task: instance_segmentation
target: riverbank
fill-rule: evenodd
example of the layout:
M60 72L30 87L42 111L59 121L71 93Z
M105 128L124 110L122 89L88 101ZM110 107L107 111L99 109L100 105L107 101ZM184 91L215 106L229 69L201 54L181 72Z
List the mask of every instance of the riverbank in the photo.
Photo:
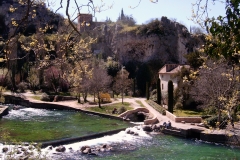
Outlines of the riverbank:
M160 125L166 122L170 121L173 127L172 129L165 129L160 131L163 133L181 137L190 138L196 138L205 141L218 143L236 145L240 145L240 125L235 124L235 128L228 127L227 129L221 130L206 129L206 128L198 126L198 123L182 123L176 122L172 120L166 116L161 114L158 112L146 102L144 98L124 98L124 102L129 102L135 108L139 107L139 103L136 103L136 101L140 101L151 113L155 117L157 118ZM101 116L122 120L122 118L111 115L103 114L87 111L87 108L93 106L88 104L89 103L84 104L80 104L75 100L64 101L54 102L45 102L31 98L35 95L27 91L27 93L15 94L5 94L6 103L11 103L30 107L37 108L60 109L64 109L80 111L87 113L91 113L97 114ZM122 101L119 99L114 99L113 103L118 103Z

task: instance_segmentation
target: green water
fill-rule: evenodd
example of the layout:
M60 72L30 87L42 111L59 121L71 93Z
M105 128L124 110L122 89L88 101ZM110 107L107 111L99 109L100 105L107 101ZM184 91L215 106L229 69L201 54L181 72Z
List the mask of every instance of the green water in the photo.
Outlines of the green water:
M236 160L240 159L240 149L228 147L226 146L213 144L209 144L202 142L197 141L188 139L183 139L175 137L164 135L154 135L151 140L145 140L135 143L131 142L131 149L127 149L123 147L121 145L115 146L116 150L111 153L107 153L107 155L101 155L97 157L83 157L79 159L84 159L119 160ZM76 159L75 157L72 159Z
M0 134L8 133L12 140L24 142L36 142L54 140L64 138L77 137L111 130L116 129L124 128L129 126L129 124L122 121L110 119L92 115L90 115L78 112L68 111L49 110L41 109L23 108L19 110L11 110L9 115L3 117L0 121ZM1 135L0 139L2 142L3 138Z

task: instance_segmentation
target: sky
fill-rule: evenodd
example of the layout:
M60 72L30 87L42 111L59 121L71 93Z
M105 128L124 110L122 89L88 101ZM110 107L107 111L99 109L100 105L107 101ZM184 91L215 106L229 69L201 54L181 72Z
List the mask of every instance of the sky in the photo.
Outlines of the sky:
M120 14L122 9L123 9L125 15L131 16L136 20L137 24L146 24L151 20L156 18L161 19L162 16L166 16L170 19L173 19L180 23L185 25L188 29L191 26L198 26L197 24L190 20L192 15L192 3L196 3L196 0L152 0L159 2L153 3L149 0L93 0L95 7L105 5L101 8L102 12L96 12L93 21L97 20L98 21L105 21L108 16L112 21L116 21ZM209 7L209 16L211 17L213 16L224 15L225 11L225 5L221 3L217 3L213 6L211 2L208 7ZM59 7L60 0L52 0L52 3L48 0L50 8L54 11ZM76 8L72 0L70 2L69 12L70 12L72 16ZM81 13L91 13L86 6L81 9ZM87 4L88 0L77 0L78 4ZM59 13L65 16L65 9L60 9ZM66 0L63 0L63 7L65 7Z

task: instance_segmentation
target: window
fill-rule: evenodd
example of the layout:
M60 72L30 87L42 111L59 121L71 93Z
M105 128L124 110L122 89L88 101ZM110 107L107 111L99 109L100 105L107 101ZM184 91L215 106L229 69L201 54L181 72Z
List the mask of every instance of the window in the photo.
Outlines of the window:
M164 85L162 83L162 91L164 89Z

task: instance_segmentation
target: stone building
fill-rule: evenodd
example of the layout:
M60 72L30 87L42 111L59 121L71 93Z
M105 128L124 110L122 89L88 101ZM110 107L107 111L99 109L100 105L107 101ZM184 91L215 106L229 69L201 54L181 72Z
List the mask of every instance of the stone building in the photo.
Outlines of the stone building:
M93 22L92 18L93 20L93 18L92 14L79 14L78 17L78 31L82 32L91 31L96 27L100 26L106 22Z
M173 84L175 90L178 86L178 84L179 78L178 80L176 76L174 75L179 72L180 72L182 67L188 68L189 70L190 66L188 65L172 64L165 64L159 71L159 78L161 81L160 88L161 86L161 91L166 93L168 90L168 83L170 80L174 83Z

